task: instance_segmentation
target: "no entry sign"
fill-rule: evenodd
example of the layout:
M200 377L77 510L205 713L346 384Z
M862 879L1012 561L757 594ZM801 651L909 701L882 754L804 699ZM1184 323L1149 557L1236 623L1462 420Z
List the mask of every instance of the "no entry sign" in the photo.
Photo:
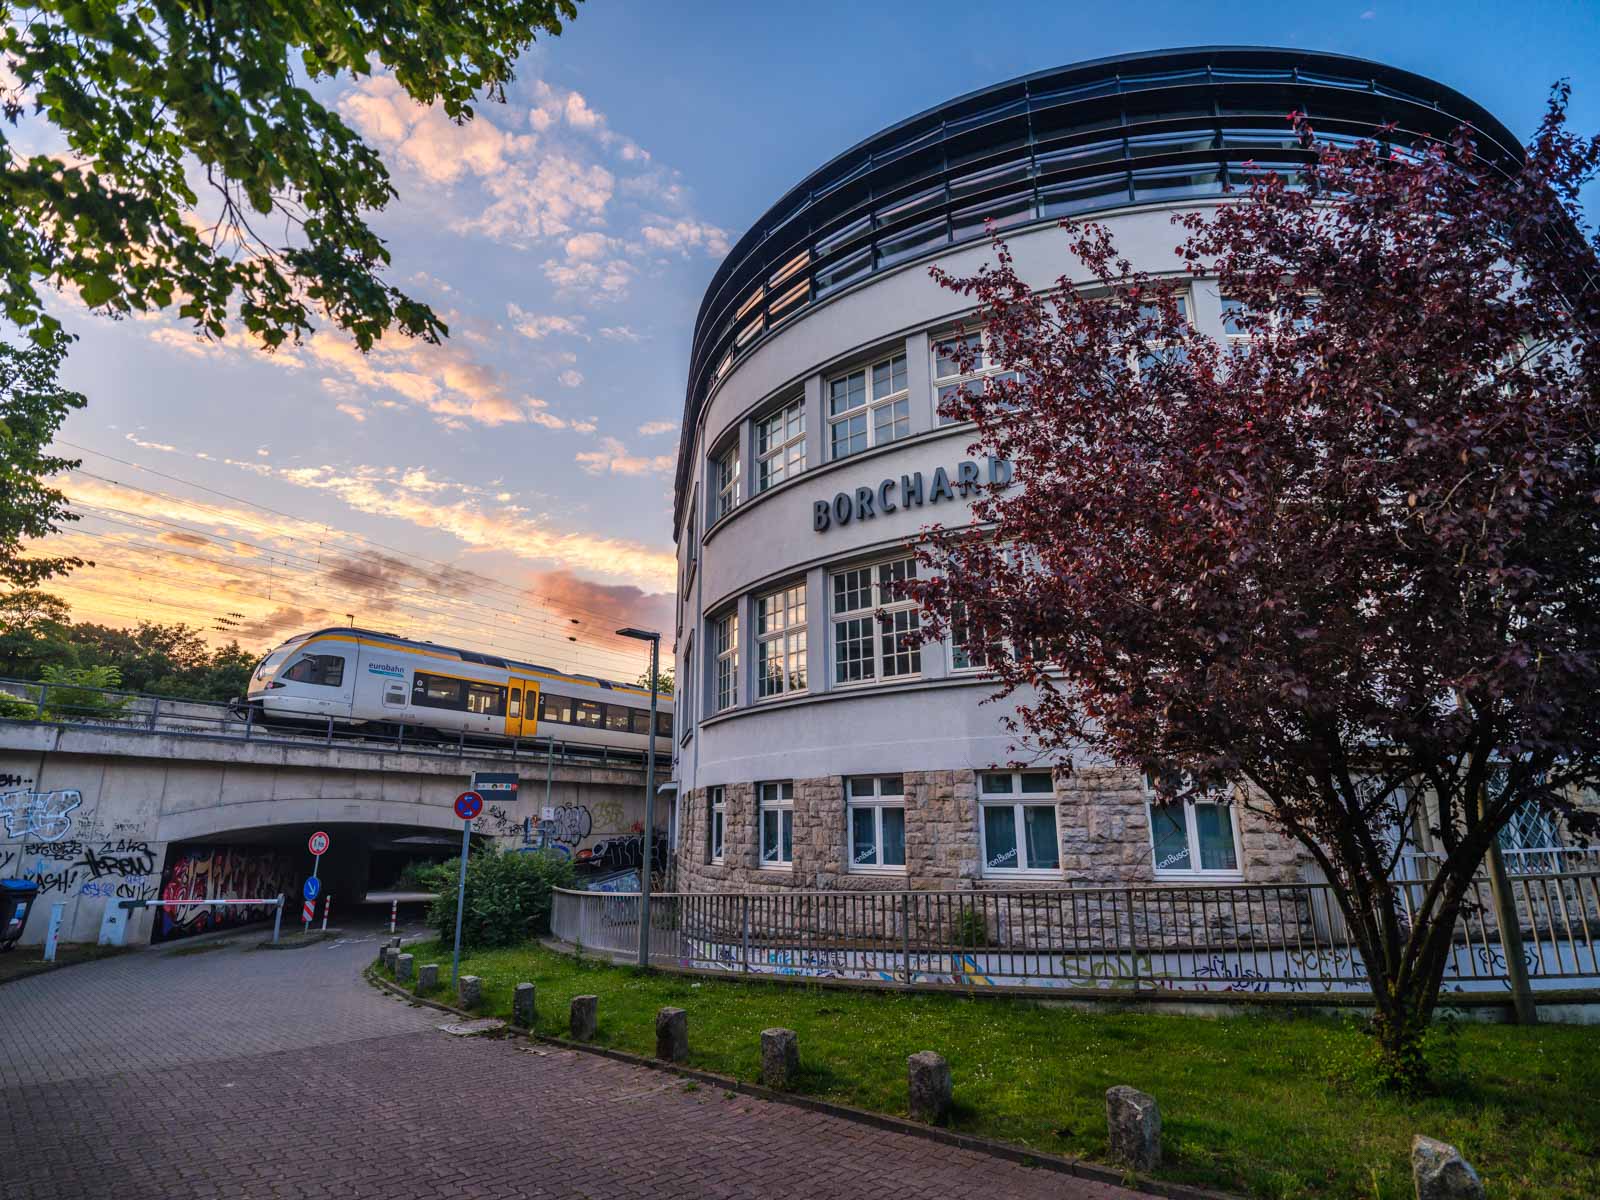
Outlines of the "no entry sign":
M483 806L483 798L478 792L469 790L462 793L455 799L454 808L456 816L463 821L470 821L474 819L481 813Z
M330 837L326 832L316 831L309 839L308 846L310 853L314 856L321 856L330 846Z

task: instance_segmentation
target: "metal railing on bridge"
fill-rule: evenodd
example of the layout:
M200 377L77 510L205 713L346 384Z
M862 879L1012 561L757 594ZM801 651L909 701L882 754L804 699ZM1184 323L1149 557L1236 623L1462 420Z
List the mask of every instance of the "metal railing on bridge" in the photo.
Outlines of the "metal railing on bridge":
M189 737L313 748L327 746L380 753L402 752L439 757L501 758L519 762L639 770L645 767L645 753L635 750L579 744L549 737L517 738L480 733L435 731L404 726L381 733L338 722L334 717L304 718L296 727L263 723L256 709L226 703L169 697L145 693L0 678L0 723L45 723L68 728Z
M835 977L882 983L1178 991L1364 992L1364 967L1327 883L1090 888L1018 891L773 891L757 893L665 893L652 898L651 958L657 964L740 973ZM1587 869L1511 876L1521 919L1528 972L1534 987L1600 987L1600 859L1592 858ZM557 890L551 920L555 937L586 949L633 955L640 944L638 895ZM1457 925L1443 986L1448 991L1499 991L1509 986L1487 885L1481 882ZM1407 920L1424 884L1404 884L1397 896Z

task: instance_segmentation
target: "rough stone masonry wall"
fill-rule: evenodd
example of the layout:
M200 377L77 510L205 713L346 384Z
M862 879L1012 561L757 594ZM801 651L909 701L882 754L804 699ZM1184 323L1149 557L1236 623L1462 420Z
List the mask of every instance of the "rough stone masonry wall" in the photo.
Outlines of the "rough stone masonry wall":
M844 778L835 776L795 780L793 867L764 868L759 865L759 818L754 784L725 787L725 850L721 863L709 862L707 789L689 792L680 814L679 889L688 892L734 892L787 899L758 901L759 922L775 933L797 928L845 940L862 928L901 938L909 922L911 938L942 942L959 935L991 945L1066 945L1084 937L1102 946L1132 935L1173 945L1225 941L1303 926L1309 919L1302 904L1286 892L1270 905L1245 905L1216 887L1177 885L1164 904L1138 903L1130 914L1125 888L1168 887L1154 877L1145 788L1139 774L1111 769L1084 769L1055 783L1062 870L1059 878L983 878L981 874L977 774L971 771L905 772L907 864L904 875L849 872ZM1242 806L1237 807L1245 883L1299 883L1304 858L1297 846ZM903 906L890 892L936 893ZM794 892L841 893L837 899L800 900Z

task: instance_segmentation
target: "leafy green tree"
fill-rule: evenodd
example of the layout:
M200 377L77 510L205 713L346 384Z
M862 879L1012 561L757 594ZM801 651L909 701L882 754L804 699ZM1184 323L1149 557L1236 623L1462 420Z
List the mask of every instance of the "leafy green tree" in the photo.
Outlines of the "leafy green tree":
M74 556L22 555L26 543L58 531L61 522L77 519L68 510L64 494L43 482L49 476L76 467L78 462L49 454L46 449L69 412L85 405L82 394L61 389L56 377L70 338L55 333L44 338L44 344L18 347L0 340L0 585L28 590L83 563ZM0 201L0 255L4 255L5 204ZM6 161L4 138L0 138L0 165Z
M479 95L501 100L516 59L541 34L555 36L576 13L575 0L459 0L443 5L401 0L140 0L136 2L41 0L25 7L0 0L0 54L18 83L0 87L0 112L12 126L31 116L57 134L66 153L29 152L0 135L0 303L9 319L47 342L58 324L43 311L39 285L74 288L87 306L113 314L176 308L202 331L220 337L234 318L270 348L309 329L316 309L367 349L390 326L434 342L447 329L433 312L381 279L390 253L365 220L396 194L381 158L319 96L314 85L345 73L358 78L386 69L411 98L466 121Z
M675 670L672 666L658 672L656 684L658 693L664 697L670 697L674 694L675 684ZM637 686L647 689L651 686L649 671L644 671L636 680Z
M122 686L119 670L111 666L70 667L52 663L41 671L41 682L49 687L41 689L39 700L45 720L78 720L117 717L124 712L131 701L131 697L107 695L106 691L118 689Z
M0 595L0 676L25 679L37 679L44 665L52 663L68 666L77 664L77 653L71 642L70 607L58 598L34 589L18 589Z

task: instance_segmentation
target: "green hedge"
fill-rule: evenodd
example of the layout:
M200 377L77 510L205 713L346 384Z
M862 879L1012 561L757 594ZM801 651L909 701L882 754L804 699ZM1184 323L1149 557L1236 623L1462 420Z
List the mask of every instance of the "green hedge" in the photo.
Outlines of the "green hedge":
M571 861L564 856L548 850L503 852L490 845L469 855L462 927L462 945L469 947L506 946L549 931L553 887L570 887L575 877ZM460 858L455 858L422 873L429 889L439 892L429 909L427 919L441 941L453 943Z

